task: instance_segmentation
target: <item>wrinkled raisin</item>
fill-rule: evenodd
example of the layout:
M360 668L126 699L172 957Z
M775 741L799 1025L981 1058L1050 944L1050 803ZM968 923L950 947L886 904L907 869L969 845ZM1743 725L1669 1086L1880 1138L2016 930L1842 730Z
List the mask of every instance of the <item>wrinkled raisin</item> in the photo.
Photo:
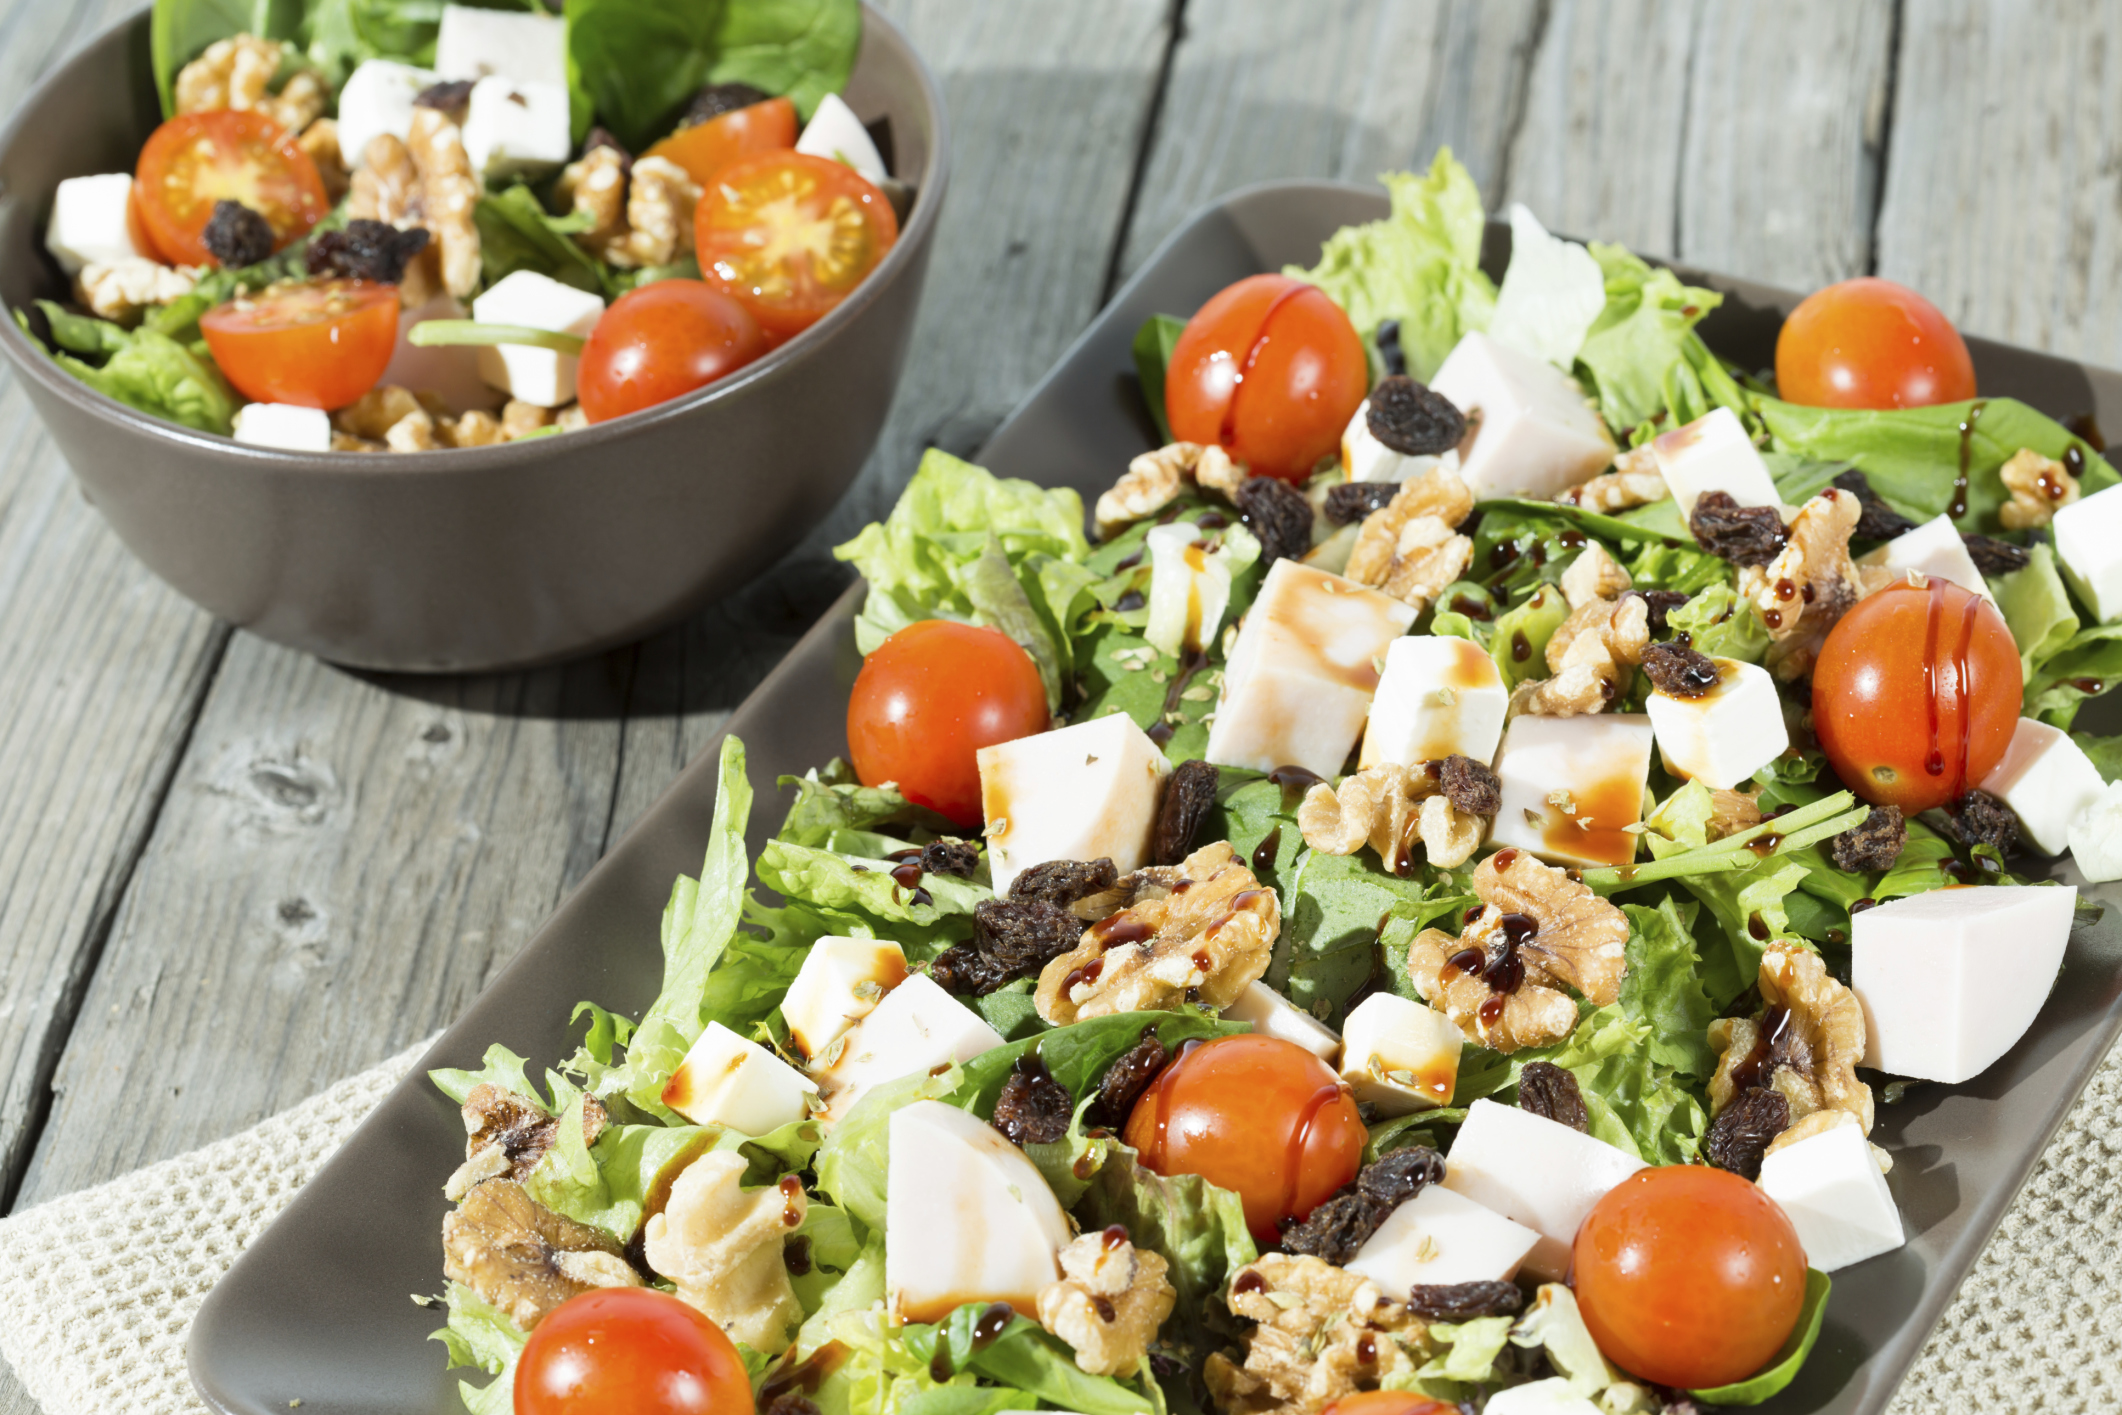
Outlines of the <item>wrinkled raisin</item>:
M751 85L739 82L730 82L703 87L694 94L679 125L680 129L707 122L723 114L770 100L771 95Z
M958 943L944 950L929 966L929 977L946 991L958 996L984 996L1005 986L1015 976L1011 970L970 943Z
M1837 868L1851 873L1884 871L1894 867L1906 841L1906 826L1902 811L1894 805L1873 806L1867 818L1858 825L1835 836L1829 841L1829 854Z
M1515 1313L1522 1307L1523 1293L1513 1281L1481 1280L1445 1285L1416 1284L1411 1288L1407 1306L1411 1314L1424 1321L1460 1322Z
M1365 1197L1391 1208L1417 1195L1423 1188L1443 1182L1446 1170L1445 1161L1435 1150L1425 1146L1411 1146L1387 1152L1375 1162L1361 1168L1356 1181L1356 1190Z
M1157 865L1177 865L1193 852L1194 842L1207 816L1214 806L1219 777L1217 769L1205 761L1194 759L1183 763L1170 774L1164 786L1153 836L1153 863Z
M1347 1264L1399 1205L1419 1193L1423 1188L1442 1181L1446 1166L1436 1151L1420 1146L1391 1152L1360 1171L1356 1181L1313 1210L1303 1221L1283 1220L1280 1240L1287 1251L1315 1256L1338 1266Z
M1388 505L1401 488L1398 483L1387 481L1346 482L1331 487L1326 494L1325 515L1329 522L1336 525L1356 524Z
M1893 539L1915 528L1915 522L1895 510L1873 490L1866 475L1860 470L1852 469L1837 475L1831 483L1835 488L1854 494L1858 499L1861 510L1860 518L1852 533L1852 539L1874 541Z
M413 101L415 107L451 112L466 107L475 83L471 80L439 81L422 90Z
M1244 523L1262 545L1260 564L1263 569L1282 558L1300 558L1312 548L1313 509L1304 495L1285 481L1268 477L1250 477L1240 485L1232 497Z
M920 866L925 873L960 877L970 877L977 867L979 856L978 847L962 839L942 838L923 847L920 857Z
M1086 897L1111 889L1117 880L1118 872L1110 858L1101 857L1090 861L1054 860L1033 866L1017 876L1009 891L1009 898L1038 900L1064 907Z
M1043 1061L1034 1051L1018 1058L996 1101L992 1125L1019 1148L1035 1143L1053 1143L1066 1137L1074 1107L1072 1095L1052 1077Z
M428 229L417 226L402 230L380 221L359 218L349 221L344 229L321 233L310 242L305 255L306 268L310 275L373 281L388 284L400 283L406 264L426 248L431 238Z
M1439 455L1458 446L1467 428L1463 412L1448 399L1404 374L1385 378L1371 390L1366 418L1367 429L1381 444L1403 455Z
M1985 576L1999 576L2012 573L2025 568L2030 560L2030 553L2022 547L1997 538L1975 534L1964 534L1962 538L1972 560L1979 572Z
M1453 754L1435 763L1443 792L1457 810L1470 815L1492 817L1500 808L1500 780L1488 766L1465 756Z
M1141 1096L1162 1072L1169 1061L1169 1052L1153 1029L1146 1029L1137 1042L1110 1065L1100 1083L1098 1099L1092 1110L1098 1122L1114 1129L1123 1128Z
M2019 828L2015 815L1996 798L1981 790L1971 790L1947 808L1947 824L1949 832L1962 843L1970 847L1985 844L1991 845L2001 854L2009 855L2018 844Z
M237 201L222 198L216 201L211 215L200 235L201 245L226 269L239 269L262 262L273 253L274 239L272 228L262 215Z
M1741 507L1728 492L1712 491L1699 496L1689 520L1689 528L1702 548L1739 566L1766 566L1780 553L1787 537L1779 512L1772 506Z
M1572 1073L1549 1062L1535 1061L1524 1067L1519 1079L1518 1108L1588 1134L1590 1119L1578 1081Z
M1789 1101L1780 1091L1756 1086L1741 1093L1720 1112L1709 1128L1706 1147L1709 1163L1751 1181L1758 1179L1762 1160L1768 1145L1790 1124Z
M1692 596L1683 592L1667 590L1636 591L1646 602L1648 626L1650 634L1661 636L1670 632L1669 613L1687 603Z
M1672 698L1687 699L1699 698L1712 692L1721 680L1721 673L1712 659L1688 646L1669 641L1650 644L1643 654L1642 667L1657 689Z
M784 1265L792 1276L805 1276L811 1272L813 1265L811 1255L811 1241L806 1235L797 1234L789 1237L784 1241L783 1252Z
M982 900L974 910L974 939L948 948L931 966L930 976L948 991L961 995L985 996L1017 978L1035 976L1046 963L1077 946L1085 925L1065 909L1041 899Z
M1400 320L1396 319L1381 320L1374 333L1373 341L1388 375L1406 375L1406 363L1401 338Z

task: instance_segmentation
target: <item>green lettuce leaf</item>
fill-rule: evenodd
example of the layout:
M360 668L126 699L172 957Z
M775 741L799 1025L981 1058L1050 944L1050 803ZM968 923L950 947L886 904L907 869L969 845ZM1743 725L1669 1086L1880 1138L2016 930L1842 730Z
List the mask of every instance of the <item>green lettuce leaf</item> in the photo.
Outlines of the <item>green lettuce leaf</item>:
M1135 334L1131 348L1145 405L1156 427L1161 444L1172 441L1165 403L1165 388L1168 365L1172 351L1187 322L1171 315L1156 314L1149 317Z
M1543 584L1520 604L1496 618L1490 652L1507 687L1512 687L1530 679L1548 676L1545 647L1570 613L1565 597L1557 586Z
M1706 1039L1706 1028L1715 1015L1698 974L1699 962L1691 933L1697 906L1684 906L1669 897L1654 907L1630 904L1622 906L1631 926L1619 1002L1623 1016L1650 1028L1648 1048L1651 1061L1692 1077L1705 1080L1715 1068L1715 1056Z
M1454 1101L1463 1106L1483 1097L1512 1103L1523 1067L1541 1059L1570 1071L1577 1080L1591 1121L1590 1134L1653 1165L1691 1161L1707 1128L1707 1116L1699 1100L1672 1069L1654 1062L1651 1051L1652 1025L1630 1019L1619 1004L1594 1009L1581 1001L1579 1026L1563 1041L1503 1055L1471 1044L1463 1051ZM1454 1123L1464 1115L1434 1110L1409 1119L1433 1124ZM1398 1136L1374 1137L1373 1144L1381 1150L1406 1142Z
M1750 602L1741 602L1729 580L1697 589L1687 602L1667 612L1667 621L1673 632L1689 634L1692 646L1704 654L1759 664L1765 656L1771 638Z
M980 902L994 896L984 885L947 875L924 875L919 888L931 902L920 902L917 892L898 885L891 876L889 860L860 858L778 840L769 841L757 859L756 869L759 883L786 896L828 910L856 912L881 920L902 922L923 930L940 930L948 937L970 937L972 909ZM943 922L955 915L961 921L956 928Z
M88 386L143 413L206 432L230 435L239 401L211 360L153 328L127 330L111 322L71 313L49 301L37 301L52 331L51 356L60 367ZM35 337L28 319L17 310L18 323Z
M2087 755L2104 780L2110 783L2122 778L2122 736L2101 736L2075 731L2071 737Z
M509 1317L466 1286L451 1281L445 1290L449 1324L429 1337L445 1345L448 1368L475 1368L498 1378L483 1386L459 1382L459 1396L472 1415L512 1415L514 1370L528 1337Z
M2028 686L2028 704L2035 695L2032 686L2040 669L2054 656L2064 650L2078 632L2079 622L2058 569L2053 549L2045 542L2030 547L2028 564L2020 570L1996 578L1989 584L2021 655L2023 676Z
M925 843L925 835L956 834L957 829L946 817L908 801L893 784L870 788L859 783L845 760L836 759L821 771L815 768L801 777L783 776L777 781L781 787L794 789L796 796L777 836L798 846L824 847L835 832L853 830L867 831L887 824Z
M2080 704L2086 697L2095 696L2122 677L2122 623L2092 625L2078 630L2045 660L2025 684L2022 713L2067 730L2074 721Z
M1606 303L1577 353L1577 365L1595 391L1604 420L1620 435L1668 410L1665 391L1668 375L1683 362L1690 333L1701 318L1722 303L1722 296L1714 291L1684 285L1670 270L1653 267L1621 246L1595 242L1588 248L1605 276Z
M484 1056L482 1067L476 1070L442 1068L429 1071L429 1079L456 1104L463 1105L471 1091L480 1084L490 1084L529 1098L550 1114L554 1113L554 1107L527 1077L525 1059L498 1043L489 1046Z
M1071 1347L1023 1316L1013 1316L998 1335L977 1330L990 1304L972 1303L957 1307L941 1324L907 1324L900 1335L911 1355L936 1370L975 1374L1009 1388L1029 1392L1054 1407L1084 1415L1151 1415L1151 1401L1113 1378L1090 1375L1079 1368Z

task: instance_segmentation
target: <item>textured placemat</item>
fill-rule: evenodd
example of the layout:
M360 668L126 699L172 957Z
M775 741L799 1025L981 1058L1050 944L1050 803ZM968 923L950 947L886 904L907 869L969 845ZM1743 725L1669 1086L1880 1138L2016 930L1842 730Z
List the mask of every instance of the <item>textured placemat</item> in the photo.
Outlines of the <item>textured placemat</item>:
M183 1342L192 1317L216 1280L427 1048L423 1043L239 1135L0 1221L0 1351L48 1415L202 1415L186 1372ZM1996 1415L2001 1412L2109 1415L2122 1409L2122 1120L2122 1049L2105 1062L1978 1263L1891 1406L1889 1415Z

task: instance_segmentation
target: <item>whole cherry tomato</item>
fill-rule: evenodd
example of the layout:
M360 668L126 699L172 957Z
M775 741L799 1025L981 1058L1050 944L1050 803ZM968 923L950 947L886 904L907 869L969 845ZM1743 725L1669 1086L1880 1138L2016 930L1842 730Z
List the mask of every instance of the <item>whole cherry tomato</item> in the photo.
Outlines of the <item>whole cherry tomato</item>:
M718 115L708 121L687 126L652 145L642 155L643 159L663 157L684 168L696 184L705 187L725 168L739 159L774 150L794 148L798 135L798 114L792 101L785 97L777 97Z
M668 279L644 285L619 298L599 319L583 348L578 371L579 398L584 413L592 424L679 397L752 362L767 351L766 338L745 305L698 280Z
M1303 1218L1356 1176L1368 1137L1357 1105L1334 1071L1312 1053L1290 1042L1253 1033L1221 1038L1183 1049L1136 1103L1123 1134L1149 1169L1162 1174L1195 1174L1240 1195L1249 1229L1262 1244L1277 1241L1279 1219Z
M1797 1324L1806 1290L1806 1261L1797 1232L1778 1204L1737 1174L1697 1165L1642 1169L1608 1192L1587 1215L1574 1240L1572 1285L1586 1325L1605 1356L1638 1378L1683 1389L1709 1388L1747 1379L1767 1364Z
M1321 1415L1457 1415L1459 1407L1434 1400L1414 1392L1377 1390L1358 1392L1344 1397L1327 1406Z
M729 1415L752 1415L754 1404L750 1383L735 1345L715 1322L675 1296L647 1287L593 1290L570 1299L552 1311L533 1330L519 1359L513 1389L514 1415Z
M1988 600L1934 576L1921 588L1902 582L1865 598L1848 611L1829 633L1813 671L1813 721L1823 751L1845 784L1873 804L1898 806L1907 815L1954 801L1991 772L2008 749L2019 719L2023 679L2019 652L2002 616Z
M909 800L937 811L965 828L982 821L978 749L1045 731L1050 721L1044 689L1036 666L1023 648L998 630L942 620L926 620L896 631L865 659L849 700L847 730L851 761L865 786L894 782Z
M351 403L377 384L395 350L400 306L396 287L372 282L333 280L315 283L271 287L258 295L212 308L200 318L201 329L215 361L232 384L251 400L336 410Z
M169 263L181 265L218 264L199 239L219 199L236 200L262 216L273 231L276 250L303 236L331 209L322 180L311 158L275 122L255 111L217 110L179 115L158 127L140 151L135 180L139 219L155 249Z
M1175 440L1220 445L1254 474L1302 483L1320 459L1336 452L1343 431L1367 393L1368 363L1360 338L1341 307L1315 286L1281 275L1265 274L1242 279L1211 298L1191 319L1173 349L1167 370L1166 413Z
M1831 285L1807 297L1787 318L1777 340L1775 363L1780 397L1807 406L1867 409L1907 408L1962 401L1975 397L1976 382L1965 342L1940 310L1916 292L1877 277L1860 277Z
M899 225L889 201L877 187L840 162L790 151L770 151L722 167L702 197L695 214L696 253L705 280L746 304L774 345L808 328L840 303L878 265L896 242Z

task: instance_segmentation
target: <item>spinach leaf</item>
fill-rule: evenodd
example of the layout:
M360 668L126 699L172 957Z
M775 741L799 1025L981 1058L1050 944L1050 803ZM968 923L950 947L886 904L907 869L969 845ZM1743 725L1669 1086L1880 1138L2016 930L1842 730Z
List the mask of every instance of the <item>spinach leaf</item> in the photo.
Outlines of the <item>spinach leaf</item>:
M323 70L335 90L361 62L379 58L398 60L423 67L432 66L443 6L438 0L294 0L305 13L299 37L310 60ZM481 8L544 12L536 0L448 0Z
M570 238L588 228L586 214L555 216L547 212L529 187L519 184L478 201L473 218L480 234L484 282L489 286L515 271L528 269L575 288L609 297L603 268Z
M213 43L242 32L282 41L297 39L304 17L304 0L156 0L150 24L150 57L165 117L175 115L174 81L181 68Z
M1162 442L1171 442L1171 433L1165 405L1166 376L1171 353L1187 322L1171 315L1156 314L1149 317L1137 332L1132 343L1132 352L1144 401Z
M1688 1392L1698 1399L1713 1405L1756 1405L1786 1388L1808 1358L1820 1331L1832 1283L1825 1273L1808 1267L1806 1293L1797 1324L1768 1368L1747 1380L1709 1389Z

